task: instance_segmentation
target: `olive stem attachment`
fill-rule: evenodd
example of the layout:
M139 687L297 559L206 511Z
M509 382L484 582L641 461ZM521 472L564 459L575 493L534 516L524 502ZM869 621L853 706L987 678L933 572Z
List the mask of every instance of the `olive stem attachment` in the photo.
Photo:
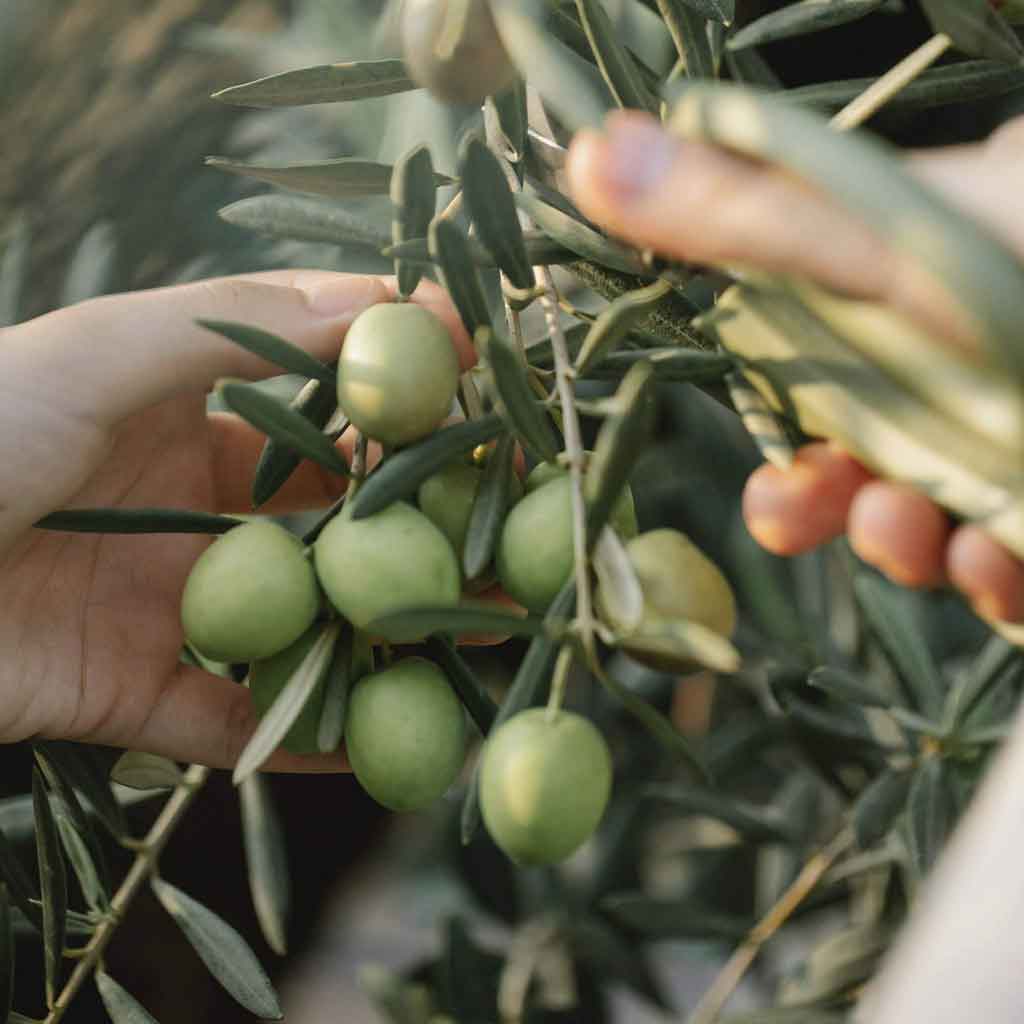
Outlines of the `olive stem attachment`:
M201 765L192 765L186 772L182 782L176 787L143 841L142 846L128 872L111 901L110 912L98 926L83 949L72 973L42 1024L57 1024L64 1016L75 996L102 960L104 952L129 906L140 888L155 872L158 858L182 817L210 775L210 769Z
M574 647L570 644L566 644L561 647L555 666L546 710L548 721L554 720L563 703L569 673L575 654Z

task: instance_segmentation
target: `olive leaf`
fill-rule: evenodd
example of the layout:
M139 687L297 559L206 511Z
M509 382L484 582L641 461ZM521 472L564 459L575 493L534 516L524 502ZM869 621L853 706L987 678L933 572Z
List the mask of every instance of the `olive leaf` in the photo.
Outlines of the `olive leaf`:
M611 19L599 0L576 0L576 7L582 26L606 83L619 106L656 112L657 105L646 89L634 59L620 41Z
M338 474L346 476L350 470L334 444L304 416L249 384L233 381L222 381L216 390L228 408L281 444L289 446L301 455Z
M490 327L491 321L488 304L466 237L456 225L444 218L435 218L429 227L428 240L430 255L438 267L443 281L468 333L473 336L480 327Z
M540 460L550 462L556 458L559 447L552 425L546 413L540 406L527 378L528 369L507 338L489 328L484 328L475 335L476 345L486 357L492 371L494 384L500 403L499 411L510 428L525 447Z
M742 50L724 50L724 60L731 78L738 83L754 86L768 92L783 90L783 83L768 63L755 48L750 47ZM865 88L875 80L871 79L865 84ZM862 90L858 90L851 99L860 94Z
M6 1023L10 1018L14 988L16 951L11 905L6 884L0 884L0 1019Z
M430 657L440 665L482 735L486 736L490 730L497 714L497 706L482 683L478 680L470 667L459 654L455 645L449 638L442 635L432 637L427 640L426 647Z
M457 1021L482 1021L500 1019L496 998L504 963L502 958L478 947L470 936L463 917L451 917L444 925L444 954L440 964L440 987Z
M649 659L656 659L658 663L679 672L691 672L698 666L727 674L736 673L741 666L741 657L728 638L697 622L657 618L643 622L639 628L619 638L619 644L623 651Z
M734 367L733 359L726 355L688 350L673 346L669 348L643 349L636 351L618 351L605 356L597 366L590 367L581 377L601 379L621 380L632 367L641 362L649 363L654 376L658 381L706 384L723 379Z
M67 786L73 786L88 801L88 806L100 820L113 838L120 839L127 833L127 827L123 809L111 788L109 775L110 753L109 749L78 742L37 740L33 743L36 750L41 751L53 770L60 774Z
M290 195L272 193L239 200L218 210L218 216L229 224L275 238L358 247L379 252L390 243L390 236L386 231L328 202Z
M174 762L161 756L140 752L129 751L120 757L111 772L111 780L121 785L140 790L165 789L174 788L184 780L184 774Z
M336 387L336 372L297 346L265 330L244 324L219 320L199 319L198 324L226 338L247 351L281 368L286 372L320 380L326 386L332 388Z
M815 732L836 736L856 743L882 748L888 747L872 730L865 719L862 710L853 706L846 706L841 710L821 707L803 700L793 693L779 693L779 699L787 714L799 724Z
M920 876L925 875L936 861L954 824L956 812L944 762L940 758L930 757L923 760L914 772L907 800L907 837L912 863Z
M635 933L649 939L705 939L733 941L737 942L748 935L753 922L747 919L713 912L694 905L692 900L652 897L640 892L622 892L609 895L600 902L601 910L617 923Z
M94 975L97 988L105 1008L113 1024L158 1024L155 1020L139 1002L104 970L97 968Z
M178 509L146 509L92 508L88 509L69 509L49 514L35 524L35 528L59 531L97 533L187 533L222 534L244 522L232 517Z
M361 677L373 671L373 649L369 638L365 633L343 626L324 683L324 696L317 736L317 747L322 752L332 752L338 749L342 741L349 696L352 687Z
M327 671L340 629L336 623L325 627L293 674L283 687L240 755L232 776L233 783L238 785L261 767L283 740Z
M1024 48L1012 29L987 0L921 0L921 7L937 33L944 33L950 37L957 48L972 56L989 58L1018 64L1024 54Z
M523 81L519 80L510 88L488 99L487 103L488 109L492 105L505 146L505 157L514 164L519 164L524 158L528 143L528 118L526 88Z
M881 841L889 832L906 804L912 777L908 772L889 769L882 773L861 793L853 807L852 821L856 842L861 849L868 849Z
M44 928L42 915L40 895L35 883L22 863L5 832L0 828L0 874L8 897L37 931L42 934Z
M968 673L961 685L952 689L948 696L943 716L943 731L950 729L956 724L964 721L992 689L1002 681L1009 670L1019 671L1024 665L1024 658L1019 647L994 633L972 664Z
M262 932L270 948L281 957L287 954L287 923L291 900L291 888L284 834L266 779L257 773L246 778L239 787L243 840L251 895Z
M808 677L808 685L822 690L828 694L864 707L888 708L893 702L886 694L880 692L869 682L842 670L827 666L822 666L813 670Z
M482 603L477 608L469 604L405 609L388 614L370 622L365 628L368 633L399 641L403 638L441 633L456 635L492 634L514 636L536 636L545 630L544 620L534 616L521 616L502 611L496 611Z
M420 144L405 154L396 162L390 188L393 211L391 242L395 245L426 235L436 207L436 191L433 179L433 166L429 148ZM395 270L401 296L409 297L415 290L423 274L423 265L396 257Z
M613 300L600 314L590 327L575 362L576 375L585 376L589 370L617 349L625 340L629 332L639 323L648 317L652 307L657 305L672 289L666 281L658 280L650 285L626 293Z
M730 25L735 19L735 0L679 0L684 6L688 7L709 21L724 25Z
M609 620L627 633L638 628L642 621L644 606L643 591L635 570L622 541L611 527L606 526L601 531L593 554L593 567L599 583L601 602Z
M48 1007L52 1009L60 987L66 926L67 904L68 899L66 874L57 824L52 811L40 768L34 766L32 776L32 805L36 827L36 849L41 892L46 1000Z
M729 49L737 50L823 30L858 20L874 12L884 5L887 0L833 0L825 5L819 0L802 0L758 18L730 36L726 44Z
M153 877L151 884L155 895L166 911L172 916L207 967L220 984L245 1008L262 1019L281 1020L283 1013L271 983L256 957L238 932L202 904L162 879Z
M472 580L482 574L492 560L508 508L512 476L514 472L514 444L511 436L505 435L499 438L485 465L471 508L464 546L462 568L466 578Z
M390 95L417 89L416 84L410 79L402 62L396 59L382 59L319 65L273 75L222 89L212 94L212 98L231 105L264 108L343 102Z
M753 841L782 842L794 842L799 824L788 820L776 808L756 805L704 787L674 783L652 783L641 787L638 794L641 798L664 804L678 811L714 818L730 826L743 836Z
M576 254L553 240L544 232L533 230L523 232L523 242L530 265L555 265L573 262L578 258ZM434 258L430 253L428 237L410 239L398 245L390 245L382 249L382 255L386 257L433 264ZM496 264L493 254L477 238L467 238L468 251L475 265L480 268L495 268Z
M707 20L711 18L719 22L723 22L722 12L717 12L717 17L697 8L699 6L687 0L657 0L658 9L671 35L676 49L684 64L688 78L717 78L716 62L707 34Z
M393 503L414 494L422 482L440 470L451 460L496 437L504 430L503 420L495 414L440 429L421 442L405 448L386 459L367 479L359 489L350 506L351 517L357 519L372 515Z

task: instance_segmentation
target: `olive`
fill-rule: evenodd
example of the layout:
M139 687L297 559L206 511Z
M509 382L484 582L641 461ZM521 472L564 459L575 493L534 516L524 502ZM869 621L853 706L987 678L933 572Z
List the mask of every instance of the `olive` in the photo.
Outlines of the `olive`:
M460 598L460 570L452 547L442 532L422 513L408 504L399 502L360 520L340 514L324 528L314 546L316 572L331 604L360 630L375 619L402 609L417 606L455 606ZM407 642L423 638L419 636L394 637Z
M488 96L501 92L515 81L516 71L498 35L488 0L457 0L466 5L465 19L457 36L449 39L450 15L458 16L455 0L406 0L401 19L401 33L404 62L411 78L420 86L427 88L436 98L448 103L479 104Z
M553 864L565 859L594 833L604 813L611 791L612 759L603 736L586 718L572 712L558 711L553 715L543 708L531 708L512 717L489 736L481 754L479 799L483 820L491 837L514 861L526 865Z
M638 526L632 489L627 484L613 506L609 519L610 524L623 539L627 540L638 535ZM525 491L528 493L555 479L568 475L568 470L559 464L548 462L541 462L531 471L525 483ZM593 453L587 452L588 456Z
M338 364L338 404L357 429L377 440L392 445L406 444L430 434L450 412L459 382L459 364L451 337L441 320L425 308L410 302L375 304L355 318L347 333Z
M182 595L181 616L186 639L208 658L225 663L264 659L285 649L300 637L317 615L320 599L313 567L304 555L301 541L282 527L266 520L239 525L220 537L203 552L192 567Z
M441 669L423 658L408 658L358 681L350 695L345 727L346 754L358 781L372 798L395 812L421 809L441 797L458 776L465 754L465 716L461 703Z

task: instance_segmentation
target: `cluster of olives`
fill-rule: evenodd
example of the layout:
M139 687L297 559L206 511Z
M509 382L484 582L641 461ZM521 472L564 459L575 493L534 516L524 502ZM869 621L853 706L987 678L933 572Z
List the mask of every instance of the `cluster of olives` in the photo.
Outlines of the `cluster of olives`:
M508 510L494 561L481 580L464 582L460 568L473 504L484 473L469 455L420 484L415 505L399 501L374 514L355 520L346 506L324 527L309 551L284 527L259 519L234 528L214 542L195 563L182 596L182 619L187 640L203 655L219 662L250 663L249 684L255 708L264 715L310 652L330 619L344 618L363 638L374 620L406 608L456 606L465 582L485 586L496 578L510 597L536 614L545 612L574 570L570 479L559 465L541 464L522 483L511 473ZM509 718L485 742L480 771L481 811L490 835L514 860L546 864L565 858L597 828L611 789L611 758L603 738L587 720L570 712L533 709ZM441 797L462 769L466 742L465 715L461 702L442 670L423 657L405 657L375 672L369 663L350 691L343 729L347 756L362 787L380 803L394 810L416 810ZM376 305L359 316L350 327L338 366L338 402L348 419L368 437L393 445L409 444L433 432L451 411L460 371L447 329L432 313L411 302ZM665 530L638 535L632 495L627 487L614 509L610 524L625 541L647 599L645 615L695 619L727 635L733 628L732 594L716 568L680 534ZM320 728L329 664L283 741L285 749L302 754L322 751ZM718 590L719 599L694 607L671 581L702 576L701 593ZM393 639L413 644L424 637L410 634Z

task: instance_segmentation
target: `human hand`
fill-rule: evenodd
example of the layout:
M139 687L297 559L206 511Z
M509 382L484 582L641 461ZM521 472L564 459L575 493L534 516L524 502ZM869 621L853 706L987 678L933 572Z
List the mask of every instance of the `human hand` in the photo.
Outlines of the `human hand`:
M955 345L968 341L956 326L960 321L927 277L889 248L877 234L820 193L779 172L713 146L675 140L646 115L631 112L612 115L605 134L583 132L574 140L566 167L570 186L581 210L612 233L639 246L689 262L747 266L809 277L839 292L886 303ZM944 511L910 487L878 479L834 444L806 445L787 472L765 464L750 477L744 494L743 509L750 533L766 548L784 556L799 553L846 532L855 551L902 585L924 587L949 582L961 589L982 617L1015 622L1024 620L1024 563L975 525L952 526ZM981 222L1024 257L1024 205L1017 182L1024 153L1024 117L1008 123L985 144L911 155L911 169L926 183Z
M210 539L199 535L108 535L59 533L31 528L43 516L62 507L174 507L226 513L250 511L249 487L265 436L234 415L206 412L206 394L218 377L264 378L281 371L195 323L198 318L241 321L280 334L324 361L336 358L347 327L364 308L397 297L393 280L310 271L278 271L90 300L0 332L0 609L0 743L33 737L64 738L140 750L218 767L232 767L258 723L245 687L178 662L183 639L179 607L185 578ZM282 513L329 504L344 490L345 481L305 461L264 511ZM413 296L447 324L464 369L473 360L470 341L442 289L424 283ZM335 771L346 765L341 754L301 757L278 751L266 766L278 770Z

